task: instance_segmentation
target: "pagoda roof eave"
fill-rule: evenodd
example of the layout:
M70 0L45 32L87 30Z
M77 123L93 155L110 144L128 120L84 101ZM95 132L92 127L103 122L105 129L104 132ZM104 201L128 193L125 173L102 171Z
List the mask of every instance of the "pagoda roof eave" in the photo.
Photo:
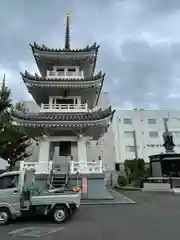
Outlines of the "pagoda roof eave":
M103 77L101 84L101 85L97 94L96 103L95 104L97 105L99 101L100 95L103 87L104 79Z
M99 82L95 81L97 82L93 82L86 84L88 83L83 83L83 82L78 84L76 83L51 83L53 82L49 83L35 83L27 82L25 83L27 88L29 89L36 88L65 88L93 88L98 89L96 88L101 88L101 80L100 82L98 81Z
M79 123L77 122L69 123L71 122L63 123L65 122L51 123L47 123L41 122L43 123L37 122L38 123L32 122L19 122L18 119L17 119L13 117L14 122L12 122L16 125L30 136L37 137L43 133L53 135L60 131L70 131L77 136L81 135L80 134L85 136L89 136L93 138L93 140L97 140L101 137L102 137L105 132L107 132L107 130L111 123L112 119L113 118L109 116L102 122L103 121L99 121L93 122L92 120L89 124L89 122L83 122Z
M40 77L37 74L34 76L26 72L23 74L21 73L22 78L27 88L30 90L33 88L84 88L93 88L97 89L97 88L101 89L102 84L104 80L105 74L101 74L101 72L100 72L96 75L90 78L80 79L55 79L57 78L52 79L48 79ZM99 89L98 91L98 96L99 94Z
M86 124L103 123L107 118L112 119L114 115L115 111L116 110L112 110L111 106L104 110L100 109L99 109L93 112L89 112L83 113L85 112L73 113L68 113L64 114L63 112L61 113L41 113L43 112L35 113L25 113L20 111L16 111L12 112L12 117L16 119L17 122L36 124L80 124L84 123Z
M44 121L35 121L21 120L15 117L12 117L15 122L19 125L34 126L36 125L41 126L45 126L62 127L79 126L79 127L84 126L90 126L88 127L95 126L103 126L109 124L111 120L111 116L109 116L105 118L100 120L88 121L56 121L57 122L51 121L46 122Z
M97 55L99 47L99 46L96 45L96 43L89 47L87 47L83 49L70 50L66 49L52 49L48 48L44 45L41 46L36 43L32 44L30 44L32 51L34 57L37 65L42 75L46 75L45 74L44 64L47 64L47 62L56 62L56 64L60 64L60 62L66 63L65 62L65 61L77 63L78 60L80 63L89 62L92 66L92 71L94 71L96 65Z
M38 53L36 52L52 53L70 54L75 53L96 53L98 50L100 46L95 43L94 44L90 46L86 46L85 48L79 49L57 49L49 48L43 44L41 45L40 45L35 42L33 44L29 44L32 50L33 54Z
M58 85L58 87L54 85L55 86L43 86L37 85L39 86L33 86L29 84L26 84L27 89L28 91L32 96L35 101L38 105L41 105L42 102L45 102L49 100L48 96L56 96L60 93L58 93L59 90L68 89L74 91L82 90L81 91L83 96L83 92L85 91L89 92L94 95L95 99L96 99L98 95L101 88L101 83L93 86L86 86L82 85L77 86L73 85ZM90 105L91 107L95 107L96 105L95 100L93 101L89 100L91 101Z
M98 73L92 76L78 79L72 78L50 78L42 77L37 74L34 75L30 74L26 69L25 73L20 72L21 75L24 82L30 81L37 82L53 82L53 81L57 83L64 82L89 82L93 81L92 82L97 80L97 81L101 80L101 82L104 78L105 76L105 72L103 75L101 71Z
M78 56L75 56L72 54L68 56L63 55L61 54L51 55L43 54L45 55L34 54L34 58L38 67L39 70L42 76L45 76L47 68L55 64L56 65L65 65L71 63L70 65L84 64L86 62L92 69L92 73L94 72L96 64L97 57L97 53L93 54L89 54L86 56L82 55ZM66 64L64 63L67 62Z

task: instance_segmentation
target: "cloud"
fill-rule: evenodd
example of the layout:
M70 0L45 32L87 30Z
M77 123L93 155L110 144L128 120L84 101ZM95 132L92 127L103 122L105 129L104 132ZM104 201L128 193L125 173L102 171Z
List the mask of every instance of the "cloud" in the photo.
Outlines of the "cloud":
M1 65L0 66L0 74L1 82L2 82L4 74L5 74L6 84L11 90L11 95L12 99L16 102L17 101L23 101L25 99L31 100L32 98L30 94L28 92L23 82L24 81L20 81L20 76L19 71L18 71L11 69L6 68Z
M174 88L180 85L177 81L178 76L180 76L180 71L178 67L180 63L180 59L178 53L180 45L176 43L169 46L168 45L164 48L160 48L155 45L151 47L146 41L136 41L132 40L125 40L119 47L121 50L123 58L116 56L116 59L113 54L109 59L110 64L106 63L105 60L108 56L103 58L103 64L107 70L108 73L111 78L111 81L114 81L111 87L111 91L115 97L116 105L119 102L132 102L135 106L139 108L149 106L149 107L153 104L159 105L159 107L167 108L174 104L174 100L170 102L168 98L168 93L172 92Z
M53 47L63 47L64 41L64 18L66 12L70 12L72 17L71 24L71 41L73 47L83 47L96 41L101 46L99 53L97 67L97 71L101 69L107 73L104 90L109 91L112 102L115 106L126 108L179 108L178 99L178 95L180 71L180 36L178 23L180 19L180 0L119 0L78 0L62 1L54 0L53 4L49 1L39 0L37 1L33 0L26 2L22 0L11 1L9 0L1 0L1 6L0 25L1 29L0 34L1 43L0 48L0 75L7 74L8 81L12 89L12 95L14 100L23 99L31 99L20 77L19 72L26 69L30 72L38 71L30 49L28 43L35 41ZM17 88L22 90L17 92Z

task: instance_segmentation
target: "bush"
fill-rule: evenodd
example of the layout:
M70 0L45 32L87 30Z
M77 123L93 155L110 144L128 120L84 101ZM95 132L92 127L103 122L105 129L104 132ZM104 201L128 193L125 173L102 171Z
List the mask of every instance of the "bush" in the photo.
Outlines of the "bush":
M132 160L125 160L124 165L125 170L127 178L129 184L134 183L135 183L136 187L138 185L140 185L140 180L143 176L144 178L145 172L145 163L143 159L134 159Z
M127 184L127 182L124 176L119 176L118 179L118 185L121 186L126 186Z

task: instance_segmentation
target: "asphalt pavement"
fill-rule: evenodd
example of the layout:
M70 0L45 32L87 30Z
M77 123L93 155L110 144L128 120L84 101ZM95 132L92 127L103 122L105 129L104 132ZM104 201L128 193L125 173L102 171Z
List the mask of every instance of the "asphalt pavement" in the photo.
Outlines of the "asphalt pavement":
M42 220L16 221L7 226L0 227L0 233L1 239L14 240L36 239L51 240L61 239L72 240L131 240L129 239L138 240L174 240L179 239L180 233L180 196L175 196L168 193L163 193L125 192L124 195L137 203L133 204L125 204L101 206L81 206L79 212L74 216L72 220L64 224L59 225L50 223L46 219Z

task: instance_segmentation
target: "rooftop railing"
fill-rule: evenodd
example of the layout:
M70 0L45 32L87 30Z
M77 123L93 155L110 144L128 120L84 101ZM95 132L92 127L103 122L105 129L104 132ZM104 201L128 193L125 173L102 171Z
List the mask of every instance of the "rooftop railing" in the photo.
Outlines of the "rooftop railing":
M40 112L87 112L88 110L88 108L87 103L83 104L44 104L42 103L41 105Z
M84 75L83 71L77 72L67 72L53 71L49 71L48 69L46 78L68 78L66 79L70 78L68 79L72 78L79 79L84 77Z

